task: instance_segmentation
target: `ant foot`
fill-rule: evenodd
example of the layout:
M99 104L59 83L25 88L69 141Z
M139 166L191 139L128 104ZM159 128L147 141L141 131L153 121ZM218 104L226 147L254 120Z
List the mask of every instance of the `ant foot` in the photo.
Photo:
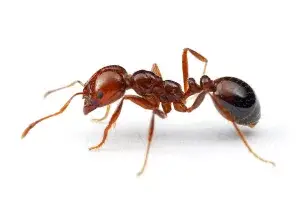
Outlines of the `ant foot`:
M102 146L101 142L99 145L93 146L89 148L90 152L92 150L97 150Z

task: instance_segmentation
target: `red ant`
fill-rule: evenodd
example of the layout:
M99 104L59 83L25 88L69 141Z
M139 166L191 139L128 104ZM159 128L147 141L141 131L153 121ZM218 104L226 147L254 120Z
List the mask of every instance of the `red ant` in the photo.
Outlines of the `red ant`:
M152 116L150 122L147 147L143 165L137 176L143 173L147 163L150 147L153 135L155 115L163 119L167 117L167 115L171 110L171 103L175 110L181 112L191 112L200 106L206 95L209 94L218 112L226 119L232 123L237 133L247 148L257 159L275 166L274 162L266 160L261 157L252 150L244 135L240 130L237 125L241 125L253 127L257 124L260 118L260 104L253 89L245 82L237 78L231 77L222 77L212 81L206 74L207 59L192 49L184 48L182 55L182 66L184 86L184 91L182 91L181 85L171 80L164 80L157 65L154 64L151 71L141 70L137 71L131 75L127 73L123 67L116 65L107 66L99 70L84 84L79 81L75 81L69 85L54 90L48 91L44 97L56 91L72 86L77 83L83 86L83 92L75 93L58 112L39 119L28 126L22 134L22 138L26 136L30 129L40 122L51 117L61 114L66 109L73 98L78 95L83 95L84 103L83 111L85 116L97 108L107 106L106 112L104 117L95 121L101 121L107 117L110 109L110 105L121 98L121 100L104 131L103 138L99 144L88 149L93 150L102 147L106 140L110 129L116 122L121 112L124 100L128 100L145 109L152 110ZM199 84L192 78L188 78L188 61L187 54L188 52L204 63L204 70ZM185 106L187 98L198 93L198 95L193 104L189 107ZM139 95L125 95L126 90L132 89ZM162 110L160 108L161 104Z

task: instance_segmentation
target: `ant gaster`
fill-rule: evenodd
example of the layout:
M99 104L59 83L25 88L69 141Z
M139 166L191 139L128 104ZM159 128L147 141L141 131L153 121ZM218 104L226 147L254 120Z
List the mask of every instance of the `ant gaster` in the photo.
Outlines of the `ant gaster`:
M104 131L102 139L98 145L89 148L90 150L99 149L105 143L110 129L116 122L121 112L124 100L128 100L145 109L153 110L150 122L147 147L143 166L137 175L141 175L144 172L147 162L154 129L155 114L163 120L171 110L172 103L175 110L181 112L191 112L199 107L207 94L210 96L218 112L226 119L232 123L238 135L248 149L257 159L275 166L274 162L266 160L261 157L252 150L245 137L237 125L241 125L253 127L257 124L260 118L260 105L253 89L245 82L237 78L231 77L222 77L212 81L206 74L207 59L192 49L184 48L182 55L182 67L184 87L184 92L179 84L170 80L164 80L157 65L154 64L151 71L141 70L137 71L131 75L127 73L123 67L116 65L107 66L99 70L84 84L79 81L75 81L67 86L49 91L45 94L45 97L54 92L74 85L78 83L84 87L82 92L74 94L59 111L55 113L42 118L29 125L22 134L22 138L26 136L30 129L40 122L48 118L61 114L66 109L73 98L78 95L83 95L84 101L84 106L83 111L85 116L97 108L107 106L106 112L104 117L100 119L95 119L95 121L101 121L107 117L110 109L110 105L116 101L121 99L109 122ZM188 61L187 54L188 52L204 63L204 70L199 84L192 78L188 78ZM191 96L197 94L197 97L194 102L190 107L185 106L186 100ZM126 90L132 89L139 95L125 95ZM161 104L162 110L160 108Z

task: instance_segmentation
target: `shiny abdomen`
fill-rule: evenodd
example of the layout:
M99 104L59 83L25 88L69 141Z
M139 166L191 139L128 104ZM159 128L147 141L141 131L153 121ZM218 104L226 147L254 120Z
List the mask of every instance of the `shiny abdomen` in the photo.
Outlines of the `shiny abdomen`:
M261 116L260 108L260 104L257 98L253 89L245 82L237 78L231 77L223 77L214 81L216 89L214 93L215 98L217 103L221 105L226 110L230 113L232 119L238 124L243 125L254 126L259 120ZM218 110L225 118L229 119L224 113L224 112L220 110L216 104L215 105Z

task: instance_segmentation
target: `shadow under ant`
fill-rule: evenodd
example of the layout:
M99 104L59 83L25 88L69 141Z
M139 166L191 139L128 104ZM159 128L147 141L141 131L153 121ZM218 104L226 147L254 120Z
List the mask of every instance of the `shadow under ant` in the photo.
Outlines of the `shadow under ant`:
M222 123L212 123L209 121L205 122L197 122L189 123L188 128L186 124L161 124L157 122L154 133L155 145L173 145L180 146L185 145L186 147L193 146L197 143L200 147L202 143L218 144L221 143L231 143L242 142L240 138L236 133L234 129L230 124ZM147 125L143 125L140 123L136 123L128 125L127 124L119 123L110 132L106 144L104 144L103 149L110 150L120 148L124 149L139 148L144 148L147 142ZM282 132L280 128L264 129L260 128L259 124L254 128L240 126L243 132L250 141L256 138L262 139L268 137L274 133ZM91 130L85 131L87 145L91 145L98 142L101 140L103 131L106 125L105 122L97 125Z

